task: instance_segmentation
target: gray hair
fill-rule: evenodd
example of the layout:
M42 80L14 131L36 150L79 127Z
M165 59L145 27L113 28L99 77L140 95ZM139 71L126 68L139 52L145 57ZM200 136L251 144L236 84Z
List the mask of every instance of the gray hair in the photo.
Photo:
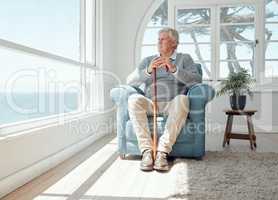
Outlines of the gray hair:
M162 29L158 32L160 33L158 34L166 32L167 33L171 36L170 37L175 40L177 46L179 43L179 34L177 30L167 27Z

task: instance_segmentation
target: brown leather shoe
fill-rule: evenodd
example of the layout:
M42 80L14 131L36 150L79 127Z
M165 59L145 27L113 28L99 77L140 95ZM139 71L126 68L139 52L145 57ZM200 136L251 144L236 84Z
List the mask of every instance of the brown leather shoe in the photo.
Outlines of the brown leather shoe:
M167 159L167 153L163 152L159 152L158 150L156 157L155 164L154 162L154 167L152 167L156 170L161 171L168 171L169 169L169 167Z
M149 171L153 170L153 162L154 164L153 157L153 151L150 149L148 149L144 151L142 157L142 159L140 165L140 169L143 171Z

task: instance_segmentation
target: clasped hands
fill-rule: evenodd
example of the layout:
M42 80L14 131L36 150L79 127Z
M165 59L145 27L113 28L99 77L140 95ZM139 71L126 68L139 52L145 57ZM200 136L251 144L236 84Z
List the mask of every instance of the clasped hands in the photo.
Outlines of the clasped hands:
M173 73L176 71L176 66L170 62L170 59L165 57L158 57L154 59L153 59L150 64L147 70L148 73L152 73L152 72L154 68L158 68L165 67L167 71L169 71Z

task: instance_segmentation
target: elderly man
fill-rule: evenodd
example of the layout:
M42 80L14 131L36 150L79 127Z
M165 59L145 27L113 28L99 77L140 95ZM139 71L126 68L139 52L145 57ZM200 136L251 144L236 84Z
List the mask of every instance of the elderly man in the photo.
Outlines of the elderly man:
M158 46L158 50L159 54L144 58L134 72L127 77L127 84L141 88L144 91L145 95L139 94L134 94L129 97L128 104L129 115L138 140L139 148L142 154L142 160L140 164L141 170L148 171L155 169L161 171L165 171L169 170L167 159L167 155L171 152L173 144L174 144L186 120L189 110L189 102L188 98L185 94L185 89L192 85L201 81L201 76L193 65L193 61L190 55L176 52L179 41L179 36L176 30L169 28L165 28L159 31ZM151 75L154 68L156 68L157 74L157 99L158 113L164 114L168 115L164 132L158 140L157 155L154 162L152 148L152 140L147 119L147 115L153 113L153 103L151 99L154 97L153 92Z

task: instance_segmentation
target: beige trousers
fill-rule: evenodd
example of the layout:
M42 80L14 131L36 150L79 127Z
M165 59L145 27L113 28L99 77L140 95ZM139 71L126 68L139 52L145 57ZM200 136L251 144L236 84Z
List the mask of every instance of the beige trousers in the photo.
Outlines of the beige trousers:
M189 111L189 98L185 95L177 95L175 98L168 102L157 102L158 113L167 114L168 116L165 126L164 132L159 139L158 144L157 151L161 151L163 152L170 153L175 142L182 128L186 121L187 116ZM138 143L141 153L147 149L152 149L152 140L148 122L147 114L153 114L153 101L140 94L134 94L129 97L128 102L128 106L129 114L135 133L137 137Z

